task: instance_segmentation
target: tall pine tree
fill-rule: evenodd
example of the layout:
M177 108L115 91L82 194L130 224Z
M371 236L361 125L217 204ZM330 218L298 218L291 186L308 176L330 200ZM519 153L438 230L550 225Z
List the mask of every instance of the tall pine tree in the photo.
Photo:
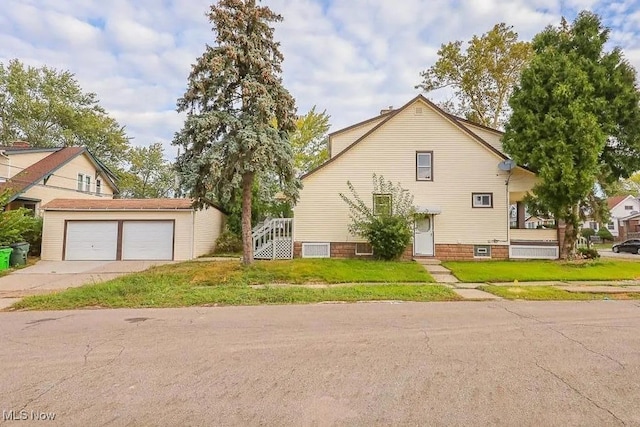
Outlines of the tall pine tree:
M617 47L608 53L603 49L609 38L609 30L604 28L598 16L590 12L581 12L571 25L564 20L559 27L549 27L535 37L532 43L534 54L510 100L512 111L503 140L504 149L519 163L537 171L540 180L533 190L532 204L566 222L564 255L572 257L580 223L580 206L588 204L597 185L603 188L622 177L626 177L640 168L640 96L637 89L635 71Z
M277 175L287 195L295 200L299 184L295 176L293 154L288 134L295 129L295 101L283 85L281 77L283 56L274 37L272 23L281 21L282 17L264 6L259 6L255 0L221 0L211 7L208 16L216 35L215 46L207 46L204 53L192 67L186 92L178 101L178 111L188 113L183 129L174 137L174 144L184 147L184 151L177 162L184 184L199 206L211 205L214 200L225 204L238 197L242 196L242 219L243 261L245 265L253 262L251 222L252 189L255 178L262 175Z

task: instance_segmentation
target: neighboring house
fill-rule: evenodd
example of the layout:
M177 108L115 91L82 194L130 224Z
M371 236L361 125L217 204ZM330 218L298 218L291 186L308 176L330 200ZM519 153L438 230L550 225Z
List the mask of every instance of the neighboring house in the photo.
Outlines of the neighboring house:
M610 222L606 225L614 237L620 237L620 221L625 218L634 216L640 212L640 202L637 198L630 196L618 196L607 199L607 203L610 211Z
M525 228L529 229L546 228L551 228L555 227L555 219L546 218L535 216L528 216L525 221Z
M538 179L534 173L522 167L506 170L504 162L508 158L501 147L502 132L469 122L446 113L423 96L418 96L397 110L382 110L381 115L330 134L329 138L330 160L302 177L303 188L294 210L294 257L350 257L371 255L370 247L364 240L349 233L350 213L347 205L338 194L350 195L346 183L350 181L363 199L372 203L388 203L383 194L372 197L372 174L382 175L387 180L398 182L414 195L414 205L419 215L415 218L413 243L407 250L405 257L435 257L439 259L459 259L558 258L558 230L525 229L525 207L522 200ZM510 208L516 206L516 229L510 229Z
M56 199L43 206L44 220L41 259L49 260L187 260L211 253L215 247L215 243L222 229L224 214L218 209L214 208L195 210L191 199Z
M56 198L94 199L111 198L118 193L114 174L110 171L84 147L44 148L32 148L23 143L8 147L0 147L0 194L8 190L10 194L9 204L6 209L28 208L39 214L41 206Z
M636 197L629 195L628 196L623 195L607 198L607 204L610 214L610 221L605 225L614 237L617 238L621 236L620 229L622 225L621 221L629 217L640 213L640 202ZM600 224L596 221L588 219L582 224L582 228L590 228L596 231L600 229Z

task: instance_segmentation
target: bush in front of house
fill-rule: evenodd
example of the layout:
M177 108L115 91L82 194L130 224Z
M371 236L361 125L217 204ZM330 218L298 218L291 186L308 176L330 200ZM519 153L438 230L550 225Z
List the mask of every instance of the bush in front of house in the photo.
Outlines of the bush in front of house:
M42 237L43 219L40 217L34 217L31 226L23 235L23 240L29 243L29 255L34 256L40 256L41 252L42 241Z
M27 238L34 237L34 245L38 246L41 239L42 227L42 220L38 217L34 217L32 210L22 208L13 210L3 210L9 201L9 192L0 195L0 246L7 246L11 244L27 241Z
M238 253L242 252L242 239L236 234L227 228L220 235L216 241L216 245L215 247L214 254L229 254Z
M600 258L600 255L596 249L590 248L578 248L578 252L577 250L579 256L585 259L596 259Z
M376 258L387 260L391 260L399 258L411 241L414 210L413 205L413 195L407 190L401 187L399 183L394 185L391 181L386 181L383 176L373 175L373 191L370 198L371 202L365 202L359 195L351 183L347 180L347 185L351 193L352 199L341 193L338 195L349 205L351 221L348 227L349 231L352 235L365 238L371 245ZM378 199L378 209L373 206Z
M602 227L597 231L597 236L601 238L603 242L609 241L613 241L613 236L609 229L606 227Z
M411 242L412 232L410 225L403 218L389 215L385 215L374 218L366 227L362 234L369 242L372 246L375 257L387 260L392 260L400 257Z

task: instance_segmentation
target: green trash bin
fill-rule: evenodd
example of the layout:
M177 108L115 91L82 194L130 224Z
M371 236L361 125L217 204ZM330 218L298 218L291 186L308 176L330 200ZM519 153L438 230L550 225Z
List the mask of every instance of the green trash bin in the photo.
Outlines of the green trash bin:
M13 251L13 249L9 247L0 247L0 271L5 270L9 268L11 254Z
M18 243L12 244L10 246L13 250L10 256L10 265L11 267L23 265L26 265L29 248L29 243L25 242Z

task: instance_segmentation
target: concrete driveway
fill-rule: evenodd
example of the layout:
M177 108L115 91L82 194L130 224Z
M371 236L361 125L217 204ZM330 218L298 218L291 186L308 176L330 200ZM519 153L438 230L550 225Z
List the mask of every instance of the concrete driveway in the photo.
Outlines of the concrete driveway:
M85 284L102 282L128 273L145 270L152 266L169 263L165 261L39 261L37 264L14 272L6 276L0 278L0 298L17 298L29 295L44 293L68 288L81 286Z
M621 259L640 261L640 255L636 254L626 253L615 253L610 249L604 249L602 250L598 250L598 252L602 258Z
M147 425L300 425L595 426L640 425L640 301L548 302L502 302L329 304L286 306L0 313L0 410L54 412L59 426L107 425L112 426Z

